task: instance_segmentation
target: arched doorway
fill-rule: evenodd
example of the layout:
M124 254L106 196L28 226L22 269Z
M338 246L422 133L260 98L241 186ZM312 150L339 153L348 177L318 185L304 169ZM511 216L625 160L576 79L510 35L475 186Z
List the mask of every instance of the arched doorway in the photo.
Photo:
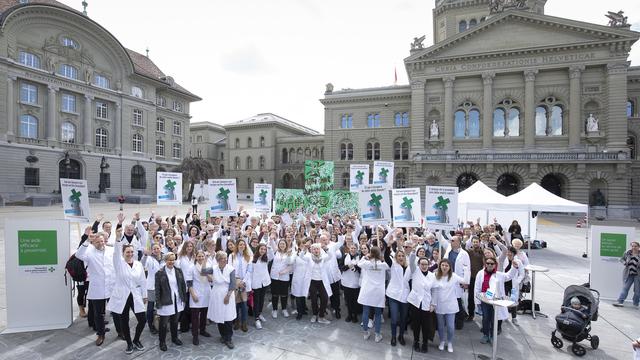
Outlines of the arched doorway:
M68 159L68 165L65 164L65 158L59 162L59 178L82 179L82 166L80 162L76 160L72 159Z
M299 174L296 180L295 184L295 188L299 189L303 189L305 185L304 182L304 174Z
M515 175L506 173L508 174L503 174L498 178L497 182L497 186L496 190L502 195L509 196L518 192L520 188L520 181Z
M282 184L283 188L287 189L291 189L293 186L293 178L291 174L287 173L283 176L282 180Z
M461 192L465 190L476 182L478 179L477 175L472 173L463 173L457 178L456 183L457 186L459 190L457 191Z
M552 193L558 196L563 197L563 187L564 183L560 177L555 174L546 174L541 180L540 184L543 188Z

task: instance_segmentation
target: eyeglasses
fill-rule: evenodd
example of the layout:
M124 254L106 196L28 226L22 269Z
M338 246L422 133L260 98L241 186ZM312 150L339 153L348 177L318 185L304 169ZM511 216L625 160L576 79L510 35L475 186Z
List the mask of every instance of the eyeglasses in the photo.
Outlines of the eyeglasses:
M178 218L177 222L183 222L183 220L179 219Z
M487 262L486 265L495 265L495 263L491 262Z
M402 246L405 248L411 248L411 246Z

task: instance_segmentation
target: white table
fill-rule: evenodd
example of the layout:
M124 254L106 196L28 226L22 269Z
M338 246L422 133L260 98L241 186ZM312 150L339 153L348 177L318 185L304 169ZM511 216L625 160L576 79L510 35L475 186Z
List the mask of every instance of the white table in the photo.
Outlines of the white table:
M495 300L486 298L485 294L483 293L478 296L481 301L485 303L493 306L494 312L493 326L492 347L492 356L482 355L483 354L478 355L478 358L484 360L504 360L504 359L497 357L498 329L498 313L497 309L500 307L512 307L516 305L514 301L507 299ZM483 314L484 317L487 314Z
M529 265L524 268L531 272L531 299L532 305L531 310L531 314L534 320L536 317L536 315L541 316L547 318L547 315L540 312L536 312L535 307L535 278L536 272L548 272L549 270L548 268L541 266L533 265Z

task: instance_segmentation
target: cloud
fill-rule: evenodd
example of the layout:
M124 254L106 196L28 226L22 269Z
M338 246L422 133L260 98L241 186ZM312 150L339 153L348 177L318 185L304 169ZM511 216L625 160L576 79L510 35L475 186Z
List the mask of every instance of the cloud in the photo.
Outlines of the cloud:
M273 68L258 48L253 45L249 45L244 47L231 50L231 51L221 55L220 62L221 67L226 71L241 75L248 75L263 74L271 72Z

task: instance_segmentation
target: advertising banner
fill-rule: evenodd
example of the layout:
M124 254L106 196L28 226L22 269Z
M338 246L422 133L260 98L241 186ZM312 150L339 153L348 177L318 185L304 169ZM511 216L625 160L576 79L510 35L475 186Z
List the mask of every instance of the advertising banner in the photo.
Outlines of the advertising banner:
M349 180L350 187L350 191L358 192L363 189L364 185L369 185L370 180L369 177L369 164L350 164L350 182Z
M591 251L590 274L591 287L598 290L602 299L616 300L619 295L622 288L622 277L624 266L620 261L625 252L629 249L632 241L636 241L635 235L636 233L634 227L595 226L591 226L590 232L591 242Z
M421 220L421 203L420 188L406 188L404 189L393 189L392 192L393 214L393 227L419 227Z
M78 222L88 223L93 221L90 214L90 210L88 193L87 182L86 180L72 179L64 179L60 179L62 202L63 202L64 216L65 219Z
M168 172L157 172L157 205L182 205L182 173Z
M208 208L210 216L237 216L237 198L236 179L209 179L208 181L210 200Z
M372 185L376 185L383 186L390 190L393 186L394 172L394 162L376 161L374 163L374 167Z
M256 212L267 213L271 212L272 196L272 184L256 183L254 185L254 194L253 198L254 204L254 208Z
M458 219L457 215L458 207L458 187L428 186L426 188L425 213L426 224L429 229L436 230L455 230L458 226Z
M362 223L364 225L381 225L390 223L391 217L389 191L386 187L377 185L368 185L359 193L359 205Z

